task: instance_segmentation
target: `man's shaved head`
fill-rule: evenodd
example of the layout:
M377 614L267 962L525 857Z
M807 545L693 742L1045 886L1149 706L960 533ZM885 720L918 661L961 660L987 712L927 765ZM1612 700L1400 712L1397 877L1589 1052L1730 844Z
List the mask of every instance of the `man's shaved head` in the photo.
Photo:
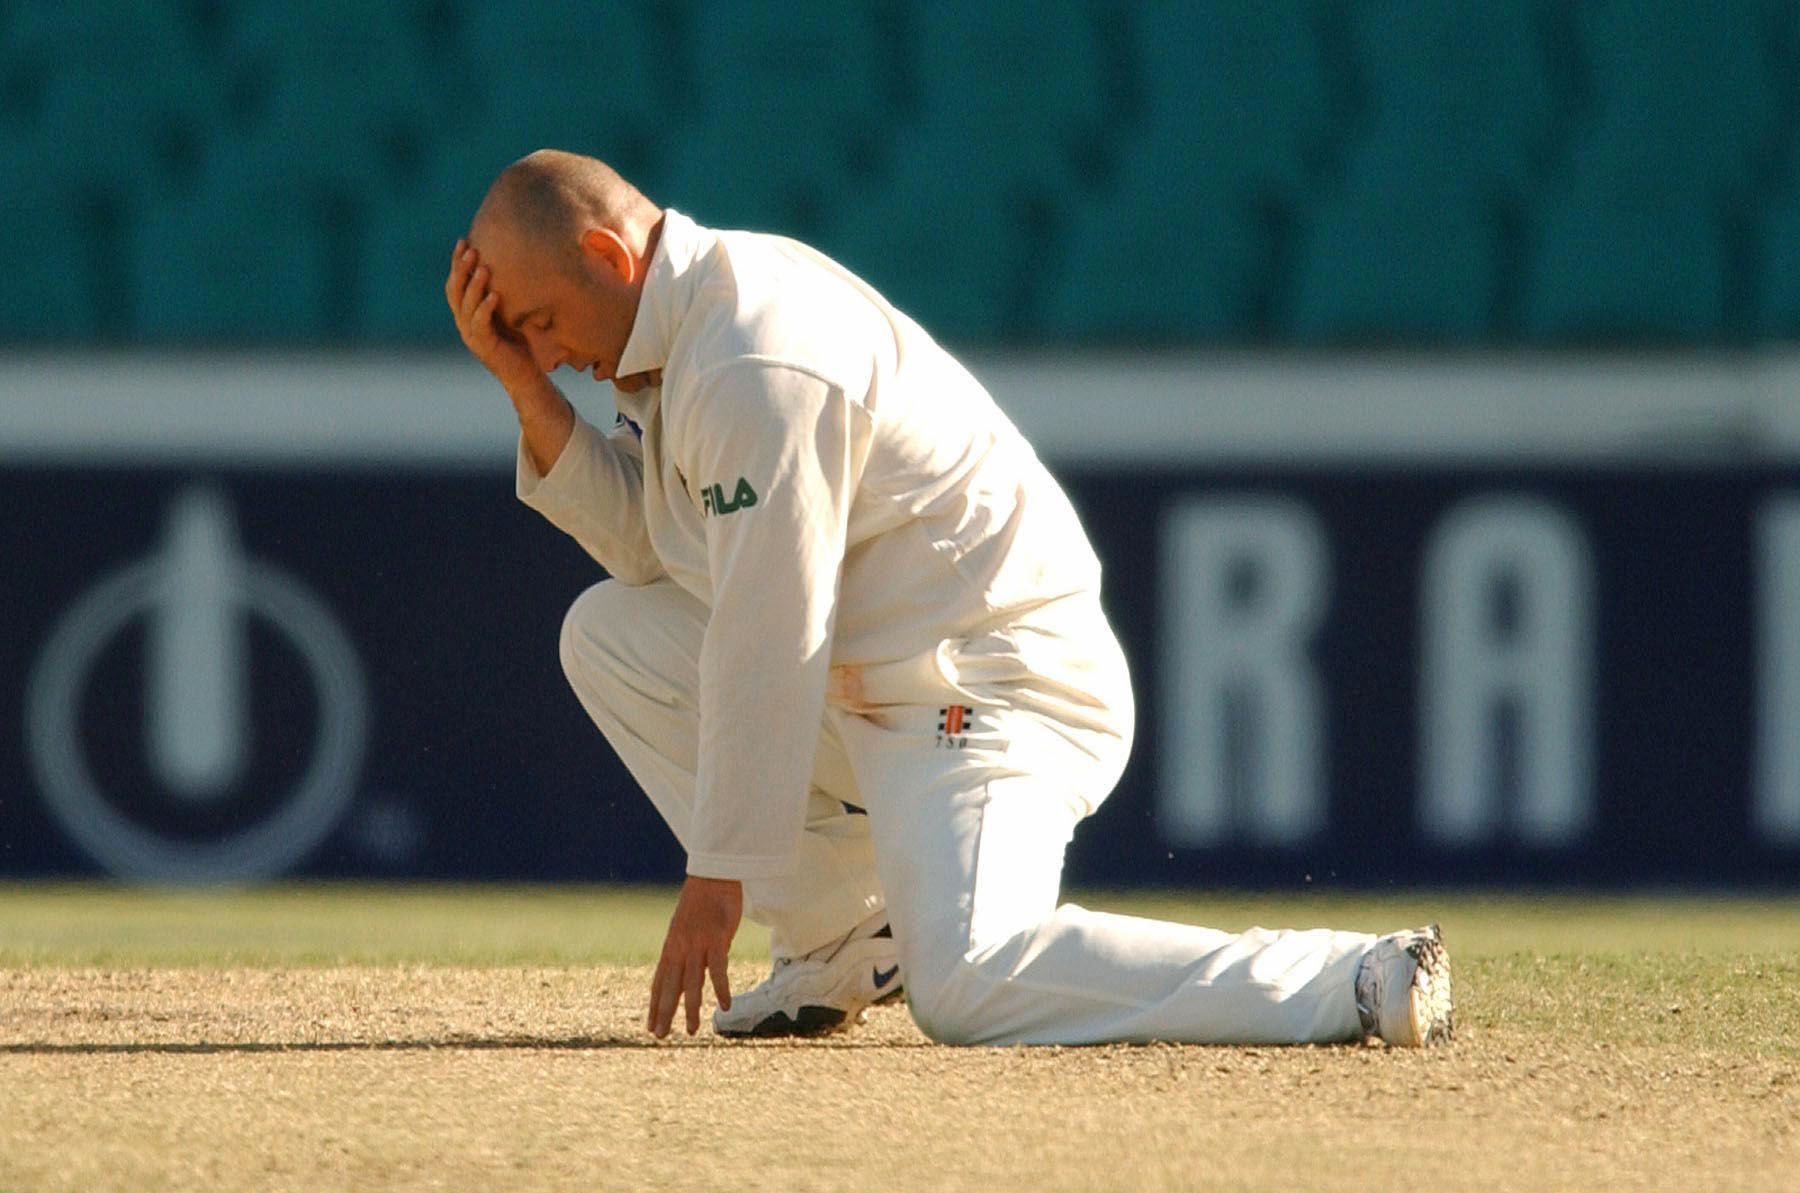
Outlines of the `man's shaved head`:
M629 243L640 243L662 215L659 209L611 167L595 158L554 149L540 149L508 165L493 182L472 224L475 230L502 225L552 253L559 264L573 264L576 242L584 229L595 226L618 232Z
M645 282L660 239L663 212L604 162L578 154L543 148L511 164L494 180L471 225L460 269L468 271L464 289L486 304L485 319L500 339L521 342L544 374L565 364L626 388L647 384L648 372L617 379L617 369L635 321Z

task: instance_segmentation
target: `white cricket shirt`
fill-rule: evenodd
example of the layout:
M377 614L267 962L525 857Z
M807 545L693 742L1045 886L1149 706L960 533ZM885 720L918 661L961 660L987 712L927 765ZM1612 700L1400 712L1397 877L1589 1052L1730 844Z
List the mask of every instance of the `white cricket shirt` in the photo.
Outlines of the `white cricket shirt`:
M819 728L827 699L856 711L888 704L987 703L1003 686L1025 680L1058 693L1059 705L1104 720L1130 701L1117 646L1098 611L1099 564L1065 495L982 386L918 326L853 274L808 246L778 236L706 229L668 210L618 375L662 370L662 385L616 398L628 425L603 433L582 420L549 475L540 477L520 443L517 495L574 538L621 583L643 584L666 574L712 610L700 658L700 744L688 873L736 880L772 876L790 869L800 837Z

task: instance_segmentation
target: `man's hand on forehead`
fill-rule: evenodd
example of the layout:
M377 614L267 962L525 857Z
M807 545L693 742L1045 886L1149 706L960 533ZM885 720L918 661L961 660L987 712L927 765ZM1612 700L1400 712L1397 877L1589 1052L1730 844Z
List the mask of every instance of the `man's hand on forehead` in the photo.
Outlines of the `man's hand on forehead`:
M501 299L499 293L491 288L491 272L467 237L456 241L444 290L460 335L471 353L511 391L515 387L529 384L543 375L522 337L505 325L499 316Z

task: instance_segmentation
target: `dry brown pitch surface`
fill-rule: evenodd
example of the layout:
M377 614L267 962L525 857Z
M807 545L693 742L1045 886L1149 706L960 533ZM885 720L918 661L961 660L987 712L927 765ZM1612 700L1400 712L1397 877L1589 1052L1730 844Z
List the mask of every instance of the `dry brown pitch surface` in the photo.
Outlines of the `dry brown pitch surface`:
M1800 905L1792 901L1487 900L1445 895L1381 900L1286 899L1086 900L1109 908L1172 912L1221 925L1325 923L1376 930L1438 914L1458 964L1460 1040L1445 1050L1215 1048L949 1049L925 1043L900 1007L877 1010L863 1029L828 1041L799 1044L651 1043L640 1028L648 965L668 899L664 892L296 890L206 897L67 887L0 892L0 1190L657 1189L1125 1189L1800 1188ZM741 986L761 976L752 937L732 978Z

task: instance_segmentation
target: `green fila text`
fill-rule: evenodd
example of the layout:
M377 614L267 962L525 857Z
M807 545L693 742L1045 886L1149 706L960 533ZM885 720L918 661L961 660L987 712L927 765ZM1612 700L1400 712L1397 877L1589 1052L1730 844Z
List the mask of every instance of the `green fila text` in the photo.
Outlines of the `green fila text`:
M709 516L723 516L755 505L759 499L757 494L746 478L740 476L730 497L726 497L722 484L716 483L702 487L701 492L704 513Z

